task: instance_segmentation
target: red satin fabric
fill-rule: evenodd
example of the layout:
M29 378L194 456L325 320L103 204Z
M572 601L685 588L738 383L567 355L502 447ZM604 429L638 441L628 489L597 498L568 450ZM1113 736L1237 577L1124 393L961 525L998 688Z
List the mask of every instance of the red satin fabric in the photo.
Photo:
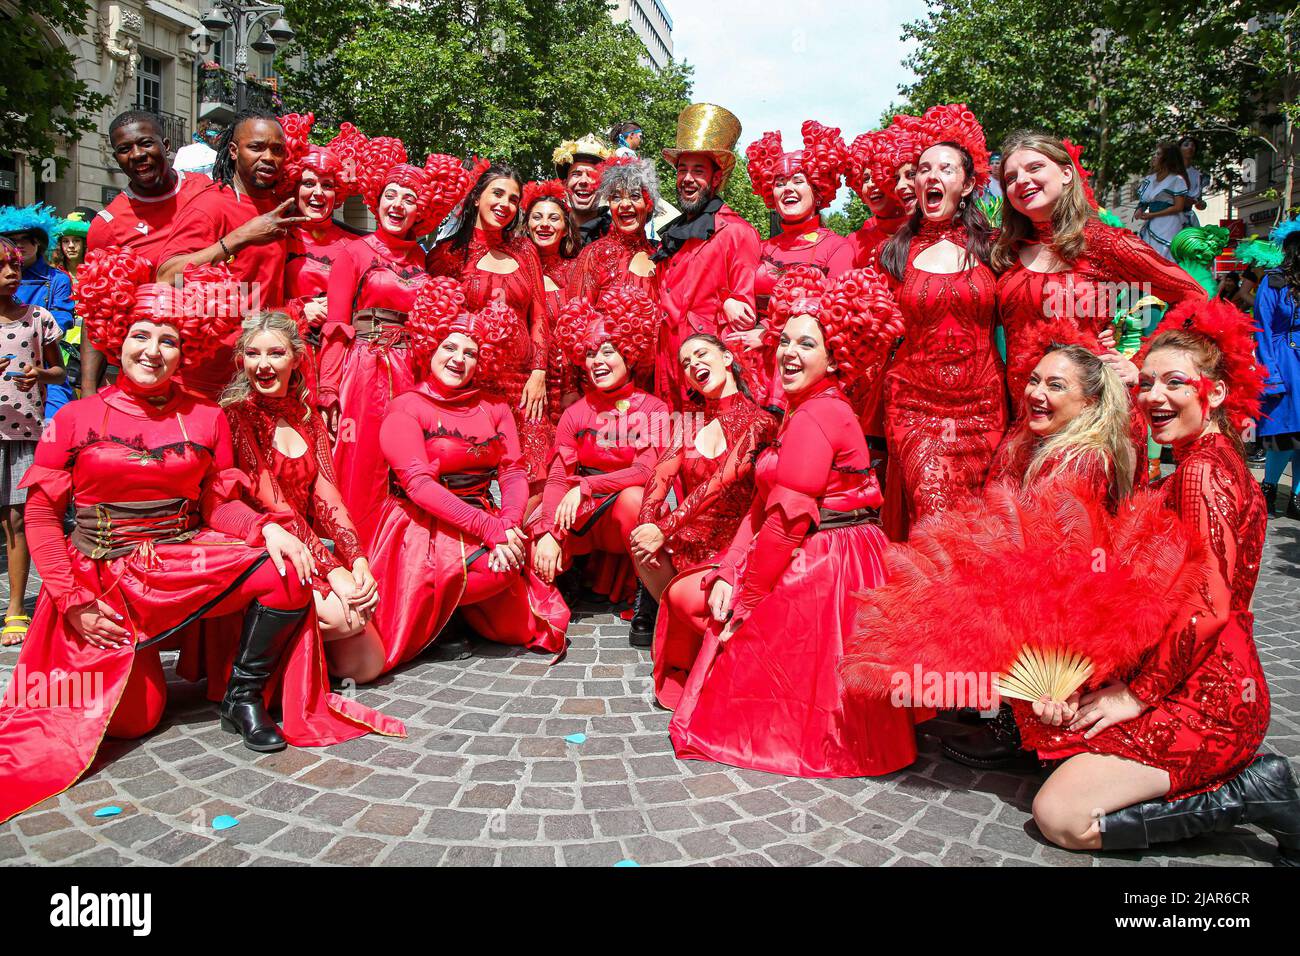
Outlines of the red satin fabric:
M366 339L356 339L353 317L360 310L380 308L407 314L426 279L421 248L412 240L400 240L381 230L346 244L331 268L329 283L329 314L321 338L319 401L325 409L337 404L341 421L333 452L338 484L363 546L369 541L387 494L387 472L379 447L379 432L391 399L411 388L420 377L401 329Z
M485 555L466 568L466 560L479 548L504 539L504 529L519 526L528 494L512 415L504 403L470 389L462 395L448 394L433 383L426 383L395 400L384 425L382 440L384 457L408 497L388 497L371 548L373 573L383 595L375 620L386 651L385 672L413 658L435 640L456 608L463 607L472 626L489 639L556 654L564 648L570 612L555 589L545 585L530 572L500 573L489 572ZM485 472L495 468L502 495L501 507L475 508L436 481L442 475Z
M577 260L562 258L556 251L546 255L539 249L544 280L547 332L549 347L547 362L547 413L552 425L557 425L564 410L564 399L566 395L581 392L581 383L575 368L564 354L554 333L559 313L567 301L566 289Z
M935 274L914 267L916 256L944 239L965 248L965 230L956 224L938 224L925 220L909 251L909 266L897 298L905 320L905 339L884 377L886 435L889 447L888 499L883 513L884 527L891 540L905 540L910 524L977 493L984 484L990 464L1007 427L1004 370L992 341L997 312L994 274L983 264L956 274Z
M824 383L796 402L775 441L757 463L757 497L749 518L724 559L720 573L733 568L738 583L732 610L740 624L728 645L719 645L717 623L711 623L669 727L678 758L714 760L735 766L795 776L850 777L886 774L912 763L916 755L912 713L883 701L856 700L847 695L837 672L846 642L854 632L857 604L853 593L884 582L881 555L887 541L875 525L861 524L803 535L797 553L774 542L773 527L809 527L820 506L842 512L879 505L879 491L869 468L866 441L852 424L853 412L834 383ZM755 580L773 580L770 590L755 596ZM822 462L820 479L812 478L809 461Z
M1171 783L1167 801L1211 790L1240 772L1255 757L1268 729L1271 701L1254 640L1250 605L1258 575L1267 522L1265 502L1241 455L1226 436L1210 433L1180 451L1178 468L1155 486L1165 494L1167 503L1186 524L1199 530L1207 547L1208 583L1199 599L1171 622L1164 638L1128 680L1131 691L1150 708L1133 720L1110 726L1091 739L1042 725L1026 707L1015 707L1025 748L1037 750L1041 759L1059 759L1085 752L1112 754L1169 772Z

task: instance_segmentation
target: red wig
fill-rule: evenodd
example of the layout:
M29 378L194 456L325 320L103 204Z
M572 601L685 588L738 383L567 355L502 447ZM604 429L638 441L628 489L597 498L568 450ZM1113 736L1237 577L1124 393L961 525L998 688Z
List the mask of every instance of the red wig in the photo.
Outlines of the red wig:
M831 281L813 266L795 266L776 283L769 302L769 313L772 318L771 331L777 334L791 317L810 314L816 318L822 330L828 352L843 382L851 382L877 367L891 345L903 331L903 319L884 275L871 267L854 269Z
M560 205L568 212L569 202L567 191L563 182L557 178L541 181L530 181L524 187L520 207L522 212L525 217L534 204L540 201L551 201Z
M747 148L748 168L754 193L762 199L767 208L775 210L774 184L777 178L787 178L800 171L806 176L813 190L816 208L820 210L830 205L839 189L849 163L849 154L838 128L830 128L809 119L802 124L803 151L784 152L780 132L768 132Z
M898 202L896 189L899 170L904 166L917 164L922 147L919 129L920 118L901 114L896 116L888 127L877 132L864 134L855 140L852 152L855 158L850 161L850 184L861 197L865 183L865 174L869 173L873 182L883 190L891 200Z
M139 320L174 325L180 338L184 366L193 366L208 360L223 344L224 337L240 323L245 305L240 285L225 264L185 267L182 287L153 282L153 264L130 250L112 246L90 251L80 271L76 299L88 338L115 365L131 325Z
M922 152L934 146L946 143L954 143L971 157L974 167L975 188L980 190L987 186L990 180L990 156L983 129L973 113L962 103L930 107L921 118L919 128Z
M1166 314L1136 359L1136 363L1140 368L1153 349L1162 346L1184 347L1183 339L1189 336L1201 374L1210 380L1223 382L1228 392L1222 408L1230 427L1237 430L1248 429L1259 417L1268 370L1256 357L1253 319L1237 308L1221 298L1206 300L1186 300Z
M516 359L515 339L519 323L515 312L503 303L493 302L478 313L466 313L464 295L459 282L448 277L436 277L426 282L417 294L406 325L415 352L423 365L451 334L459 332L473 340L479 348L478 365L474 378L478 387L491 389L508 363Z
M587 355L597 350L606 342L611 342L630 368L635 368L649 357L657 332L659 315L654 303L644 291L628 287L609 289L594 307L583 299L574 299L563 307L556 321L555 335L563 352L579 367L584 366Z

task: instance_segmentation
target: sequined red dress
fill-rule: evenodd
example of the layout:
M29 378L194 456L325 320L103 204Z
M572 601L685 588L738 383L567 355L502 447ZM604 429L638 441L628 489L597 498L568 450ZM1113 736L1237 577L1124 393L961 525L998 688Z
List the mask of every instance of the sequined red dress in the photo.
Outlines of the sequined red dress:
M614 227L610 233L584 247L577 258L566 289L567 299L581 298L594 305L607 290L628 287L640 289L657 302L658 291L657 268L650 260L656 249L642 231L631 235ZM640 254L644 256L643 263L649 264L649 275L640 275L631 270L632 261Z
M820 216L814 215L808 219L794 223L783 223L781 233L761 243L759 264L755 274L754 285L759 325L768 326L768 304L773 288L791 267L798 265L812 266L832 279L853 268L853 248L849 240L820 225ZM757 384L754 399L761 405L784 404L784 395L778 383L773 381L776 336L772 334L761 348L744 351L739 355L746 371L746 380Z
M499 232L490 234L476 229L466 250L455 250L450 241L442 242L427 255L427 267L431 275L452 277L460 280L469 312L479 311L494 300L503 300L521 320L516 341L517 364L500 375L494 387L514 414L523 456L523 465L530 484L544 481L554 429L548 418L540 422L528 422L520 405L525 385L534 369L547 371L552 353L543 276L540 259L531 241L524 237L505 237ZM507 274L486 271L478 266L491 251L500 251L514 259L517 269Z
M557 425L564 408L565 395L580 393L581 389L574 367L564 354L562 348L554 335L555 325L560 311L567 301L566 290L577 259L565 259L556 251L545 252L539 248L544 281L548 339L550 345L547 363L547 414L553 426Z
M394 401L380 435L384 457L394 476L394 491L386 501L371 548L372 569L382 597L375 618L386 652L385 672L414 658L437 637L458 607L475 630L491 640L552 653L563 651L570 612L555 589L542 583L530 572L496 572L489 570L487 550L506 541L508 529L520 527L529 492L512 416L505 403L474 388L450 391L435 381L426 381ZM499 505L492 500L490 485L496 480L503 496Z
M277 575L261 544L263 527L272 518L254 512L240 497L249 482L233 465L229 427L220 408L177 388L158 406L114 385L66 405L58 412L20 485L28 489L27 536L43 589L8 692L0 704L0 821L70 787L89 768L105 735L140 736L153 728L166 687L158 657L159 644L170 647L189 621L238 612L254 602L294 610L308 601L306 589ZM70 610L97 600L110 607L132 642L103 650L84 640L64 616ZM284 732L292 744L307 743L298 734L314 700L300 696L305 686L287 681L283 684ZM73 535L64 534L63 520L70 502L76 515ZM296 655L304 641L295 636L286 655Z
M694 573L715 566L748 513L755 495L754 467L758 457L776 436L777 420L739 392L720 401L706 403L704 429L715 421L721 428L726 442L713 459L699 451L696 438L700 430L679 429L653 470L646 488L638 524L653 523L666 537L661 553L668 556L677 575L664 591L657 620L653 651L655 694L660 703L671 710L676 706L703 639L707 600L702 583ZM678 506L668 511L666 500L670 489L679 481L685 493ZM685 591L693 583L696 593Z
M1155 484L1186 525L1199 531L1207 545L1208 581L1195 605L1188 605L1128 681L1130 690L1150 707L1135 719L1111 726L1089 740L1042 724L1023 708L1016 708L1024 746L1045 759L1059 759L1085 752L1112 754L1169 772L1171 783L1168 800L1210 790L1237 774L1253 759L1267 732L1270 714L1269 692L1254 640L1250 605L1259 570L1267 518L1263 496L1232 441L1220 434L1207 434L1178 451L1178 469Z
M909 250L908 265L897 299L905 320L904 341L885 375L884 391L886 435L889 447L888 499L884 510L885 528L891 540L905 540L910 524L979 492L1007 425L1004 370L994 346L993 333L997 313L994 274L983 263L957 273L939 274L917 268L914 261L922 252L945 240L965 249L966 235L960 224L924 221Z
M415 368L403 325L419 290L427 280L423 252L414 239L400 239L381 229L344 245L331 266L328 287L328 317L322 332L318 402L323 409L338 408L339 432L335 439L334 456L338 484L364 547L369 540L387 495L387 472L379 446L379 431L392 398L411 388L424 372Z
M850 698L837 672L845 645L854 633L857 607L854 593L883 582L882 553L887 541L873 520L882 499L854 413L835 381L827 378L793 401L773 444L760 455L756 467L757 497L718 569L718 575L736 583L731 610L739 625L728 644L719 644L717 624L711 625L668 728L678 757L710 760L767 772L810 777L853 777L885 774L909 765L917 755L912 713L883 701Z

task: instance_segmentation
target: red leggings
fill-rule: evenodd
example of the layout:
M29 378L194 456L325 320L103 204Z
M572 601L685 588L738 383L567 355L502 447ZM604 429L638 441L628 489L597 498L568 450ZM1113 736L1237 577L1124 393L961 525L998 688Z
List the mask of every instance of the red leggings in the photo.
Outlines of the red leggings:
M661 704L671 709L676 707L712 617L708 604L708 592L701 587L703 579L713 569L705 568L675 578L661 597L660 614L668 617L660 625L661 639L655 643L654 662L656 693Z
M157 645L137 650L128 681L107 729L108 736L126 739L138 738L152 731L161 719L166 699L166 682ZM306 607L311 601L310 585L302 585L292 571L282 578L269 558L214 608L205 618L215 618L237 613L256 601L269 609L292 610Z
M638 526L643 489L638 486L620 491L614 503L599 517L591 528L583 535L568 534L565 538L563 548L565 556L588 554L595 551L623 554L630 554L629 540L632 530ZM585 522L580 519L576 527L582 527Z

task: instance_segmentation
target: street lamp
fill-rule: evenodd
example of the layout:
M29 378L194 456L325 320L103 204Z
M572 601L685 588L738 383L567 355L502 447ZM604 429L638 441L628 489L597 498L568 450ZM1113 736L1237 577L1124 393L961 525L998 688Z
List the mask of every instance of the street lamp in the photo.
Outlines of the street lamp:
M236 87L236 110L243 110L246 104L246 77L249 47L262 54L274 54L279 44L291 42L295 34L284 16L285 8L280 4L250 0L213 0L213 8L200 18L200 27L191 33L190 38L201 51L209 49L214 41L230 29L234 30L234 67ZM260 37L255 41L250 42L254 27L269 21L269 26L264 26Z

